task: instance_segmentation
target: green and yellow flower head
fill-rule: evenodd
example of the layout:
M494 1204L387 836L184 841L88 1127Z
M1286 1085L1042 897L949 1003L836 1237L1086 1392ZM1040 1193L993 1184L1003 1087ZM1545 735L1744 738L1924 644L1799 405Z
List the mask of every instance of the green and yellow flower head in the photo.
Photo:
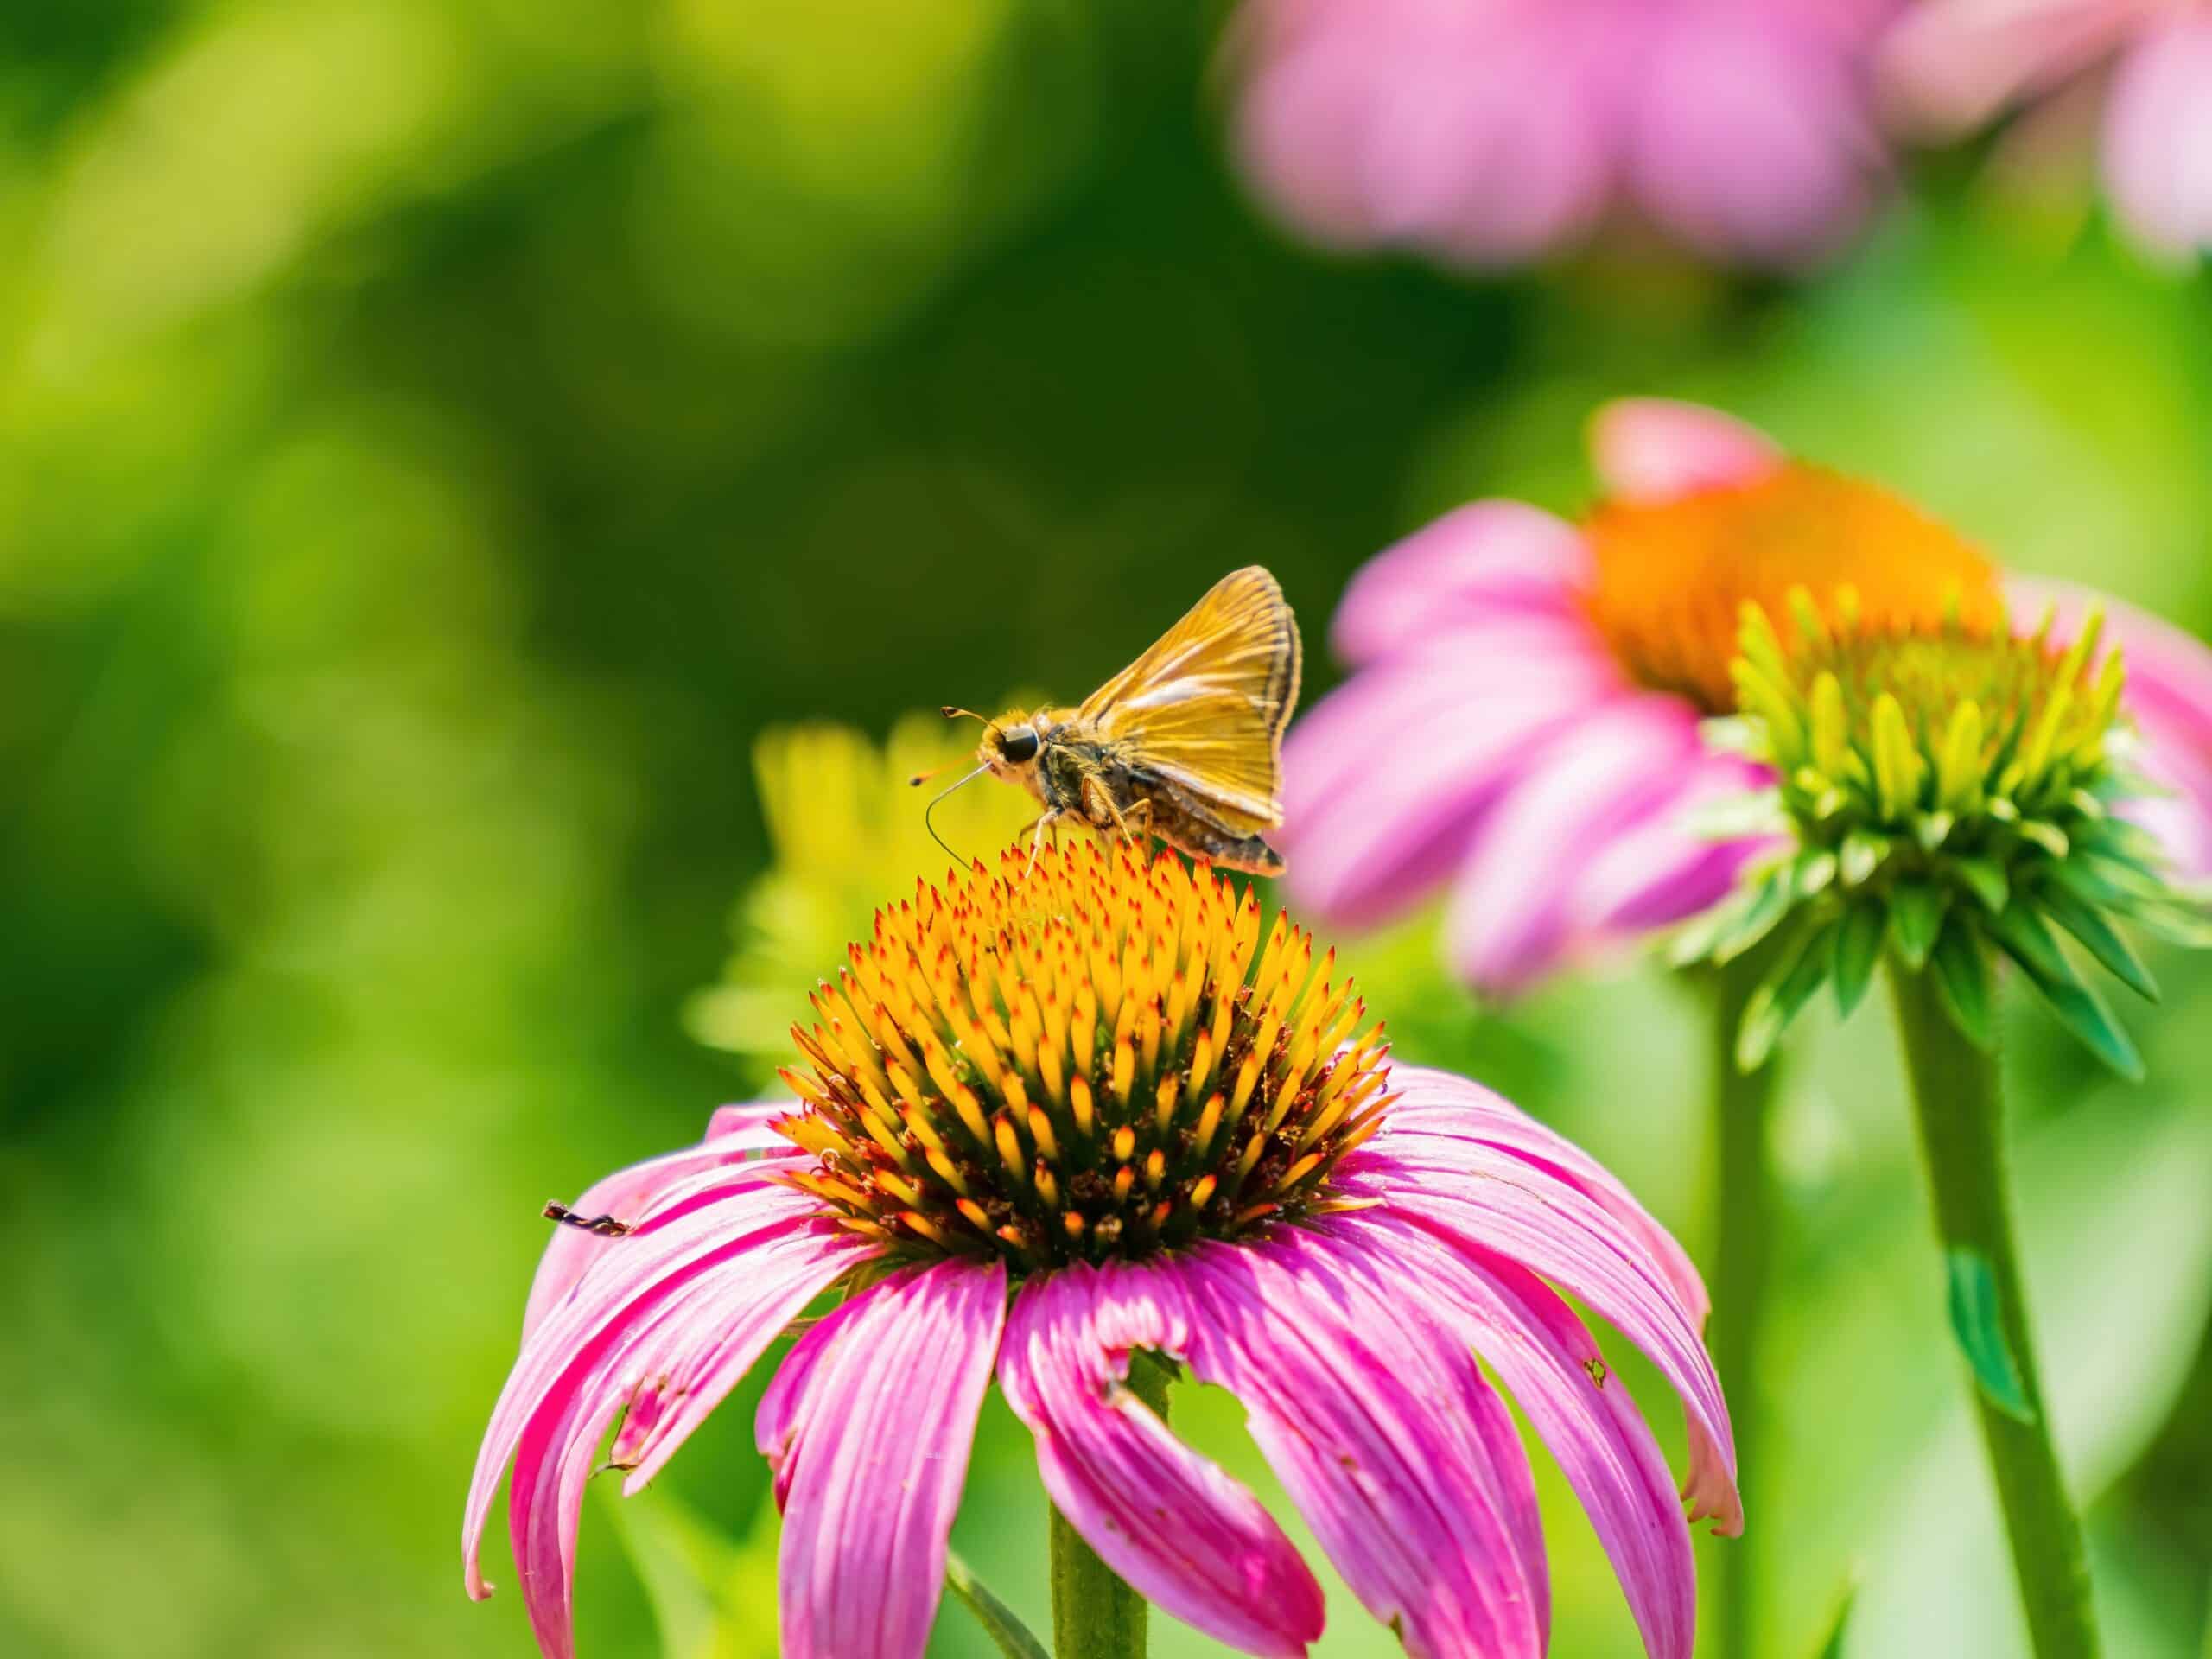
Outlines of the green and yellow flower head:
M2012 960L2072 1032L2119 1071L2139 1074L2135 1047L2077 967L2061 934L2141 995L2156 997L2155 983L2120 931L2128 922L2201 941L2202 916L2169 881L2158 846L2118 810L2148 787L2125 764L2132 734L2120 709L2126 672L2118 652L2103 650L2101 619L2093 614L2070 644L2053 641L2050 617L2031 634L1964 621L1955 606L1936 624L1868 626L1847 587L1824 609L1802 588L1789 594L1786 632L1758 605L1744 607L1732 677L1741 716L1718 734L1773 770L1775 785L1753 805L1756 826L1777 835L1778 848L1731 903L1684 937L1681 955L1727 961L1764 945L1771 968L1746 1012L1738 1057L1748 1068L1762 1062L1782 1032L1825 983L1846 1014L1857 1005L1886 945L1910 971L1933 968L1955 1023L1979 1045L1992 1043L1989 967L1994 952Z

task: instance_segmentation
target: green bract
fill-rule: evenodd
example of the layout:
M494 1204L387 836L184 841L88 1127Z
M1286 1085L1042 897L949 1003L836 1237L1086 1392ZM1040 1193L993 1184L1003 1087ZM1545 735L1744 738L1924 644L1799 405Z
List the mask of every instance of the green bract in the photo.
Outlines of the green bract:
M2100 655L2100 615L2063 652L2050 641L2050 618L2031 636L1967 629L1955 619L1913 632L1861 631L1855 594L1840 589L1831 625L1802 588L1792 593L1789 645L1758 606L1745 607L1733 672L1741 717L1713 723L1713 736L1773 768L1776 786L1732 808L1726 834L1774 834L1783 849L1752 868L1738 893L1681 936L1678 959L1728 961L1766 941L1772 963L1745 1014L1737 1058L1748 1069L1762 1063L1783 1030L1825 983L1846 1014L1857 1006L1885 948L1913 973L1933 968L1952 1021L1979 1046L1992 1046L1991 950L2012 959L2071 1031L2119 1072L2140 1075L2134 1046L2080 971L2062 933L2142 996L2156 998L2156 985L2120 931L2128 922L2194 943L2211 943L2199 903L2171 884L2156 841L2113 810L2149 786L2120 763L2131 734L2120 709L2125 674L2117 652Z

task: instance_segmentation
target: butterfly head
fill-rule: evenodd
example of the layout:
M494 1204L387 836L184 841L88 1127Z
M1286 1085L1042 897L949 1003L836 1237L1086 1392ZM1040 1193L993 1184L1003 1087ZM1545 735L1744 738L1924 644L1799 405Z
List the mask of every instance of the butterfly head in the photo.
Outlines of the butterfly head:
M995 776L1037 792L1037 766L1043 750L1047 724L1039 717L1011 714L988 722L976 758Z

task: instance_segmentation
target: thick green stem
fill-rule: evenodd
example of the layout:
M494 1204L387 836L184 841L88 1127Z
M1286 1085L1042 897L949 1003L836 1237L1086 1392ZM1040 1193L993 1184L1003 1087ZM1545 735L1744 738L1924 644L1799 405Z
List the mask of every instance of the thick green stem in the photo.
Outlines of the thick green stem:
M1050 1516L1050 1553L1055 1659L1144 1659L1147 1643L1147 1604L1104 1563L1054 1506ZM1167 1415L1168 1368L1143 1353L1133 1355L1126 1386L1164 1422Z
M1710 1226L1713 1311L1707 1338L1730 1405L1740 1478L1748 1484L1759 1466L1762 1411L1760 1353L1775 1230L1775 1179L1770 1152L1770 1124L1778 1060L1746 1075L1736 1064L1737 1038L1745 1005L1768 964L1764 952L1755 952L1721 969L1712 1001L1713 1020L1708 1058L1715 1177ZM1755 1525L1713 1556L1708 1627L1719 1659L1750 1659L1757 1577Z
M1939 1236L1954 1262L1967 1252L1986 1264L1999 1322L2026 1411L2008 1411L1986 1388L1969 1379L1999 1496L2037 1659L2092 1659L2100 1652L2082 1531L2065 1490L2048 1421L2030 1329L2012 1218L1999 1065L1994 1057L1976 1047L1950 1021L1932 973L1913 974L1892 961L1891 978Z

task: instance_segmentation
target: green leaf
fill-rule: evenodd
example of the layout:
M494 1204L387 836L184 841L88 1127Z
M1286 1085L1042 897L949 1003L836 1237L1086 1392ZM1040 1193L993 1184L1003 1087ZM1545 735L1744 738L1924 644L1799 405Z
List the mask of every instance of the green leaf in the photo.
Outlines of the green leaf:
M1840 1596L1827 1633L1817 1650L1817 1659L1842 1659L1847 1630L1859 1587L1855 1566Z
M1994 1052L1996 1039L1988 955L1975 931L1955 915L1945 927L1931 956L1931 965L1941 995L1955 1025L1973 1044L1986 1052Z
M1750 904L1733 929L1724 935L1713 947L1713 960L1725 964L1748 951L1768 934L1789 912L1795 897L1794 872L1787 866L1769 875L1757 890Z
M2049 917L2078 940L2102 965L2145 999L2156 1002L2160 995L2156 982L2129 944L2113 927L2101 909L2084 903L2063 887L2049 883L2039 892L2037 902Z
M1998 1409L2022 1422L2033 1424L2037 1419L2004 1329L1999 1294L1991 1264L1982 1254L1964 1247L1947 1251L1949 1316L1953 1330L1983 1395Z
M1941 931L1949 901L1946 891L1921 880L1900 881L1891 892L1890 906L1891 932L1902 960L1916 973L1923 969Z
M1828 975L1837 925L1830 923L1812 927L1804 938L1782 954L1776 969L1748 998L1738 1033L1736 1058L1739 1070L1749 1074L1764 1065L1779 1039Z
M1886 921L1885 912L1877 901L1862 900L1852 905L1836 930L1833 969L1834 996L1840 1014L1847 1019L1863 998L1879 955Z
M1974 898L1993 915L2002 913L2009 901L2009 883L2002 867L1992 860L1982 858L1959 858L1950 861L1951 867Z
M599 1483L620 1537L636 1567L658 1629L664 1659L730 1659L773 1649L777 1639L776 1604L778 1529L773 1505L763 1496L747 1537L736 1542L720 1536L707 1522L664 1489L656 1488L624 1500L616 1482Z
M1998 922L1998 939L2066 1027L2119 1074L2137 1082L2145 1076L2143 1063L2130 1038L2093 990L2084 984L2063 954L2043 918L2017 903Z
M1052 1659L1047 1649L1007 1605L982 1583L957 1552L947 1551L946 1583L976 1620L1006 1659Z

